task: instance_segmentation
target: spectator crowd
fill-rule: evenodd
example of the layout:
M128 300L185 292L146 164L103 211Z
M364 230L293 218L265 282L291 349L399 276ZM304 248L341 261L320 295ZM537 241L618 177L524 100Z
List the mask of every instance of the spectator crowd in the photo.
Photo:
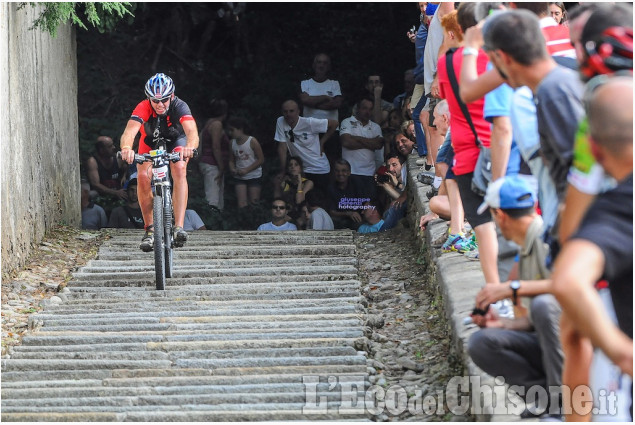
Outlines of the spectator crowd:
M245 230L274 231L351 229L363 233L387 231L395 227L408 211L407 157L414 154L418 180L428 186L429 211L419 219L422 231L431 221L448 221L448 234L441 246L442 253L457 252L480 264L486 284L477 295L471 320L481 328L469 338L468 352L478 367L493 376L502 376L524 399L534 385L544 389L547 398L527 399L523 416L554 420L590 420L592 414L569 408L589 400L590 394L572 390L585 385L595 389L621 388L620 409L632 421L633 223L632 181L633 105L632 57L633 53L632 4L580 3L566 9L563 3L418 2L419 26L406 34L403 40L414 44L414 64L404 72L404 92L386 101L381 75L367 75L349 116L340 117L344 98L339 82L330 78L331 60L325 52L314 55L312 78L297 83L298 97L280 100L281 115L270 128L276 147L278 171L269 182L264 180L265 155L246 118L230 116L227 100L212 100L213 113L201 128L198 167L204 179L205 198L211 209L223 211L225 182L232 178L238 209L247 214L271 196L270 221ZM85 228L116 227L144 228L136 192L136 172L117 159L112 138L101 136L86 166L88 181L82 185L82 217ZM92 201L96 195L118 199L123 205L107 213ZM187 210L185 230L205 228L195 212ZM590 381L591 369L602 367L604 382ZM597 362L601 350L607 361Z

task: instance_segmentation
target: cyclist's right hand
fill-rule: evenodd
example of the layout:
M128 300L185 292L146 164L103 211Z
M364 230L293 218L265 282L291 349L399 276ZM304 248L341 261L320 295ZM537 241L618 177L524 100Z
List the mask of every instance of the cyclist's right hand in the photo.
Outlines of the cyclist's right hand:
M129 164L132 164L134 160L135 154L134 150L127 148L123 148L118 154L121 158L123 160Z

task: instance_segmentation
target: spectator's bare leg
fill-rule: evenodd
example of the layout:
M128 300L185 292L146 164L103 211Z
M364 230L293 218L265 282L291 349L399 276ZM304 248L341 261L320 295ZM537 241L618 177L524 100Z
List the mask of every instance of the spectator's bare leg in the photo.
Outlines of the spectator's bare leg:
M237 200L237 204L238 208L243 208L247 206L248 205L247 194L247 185L243 183L240 183L235 185L235 191Z
M590 381L589 375L593 356L593 348L589 339L583 336L576 330L574 325L569 317L563 309L560 321L560 336L564 357L562 376L562 384L572 391L563 390L563 407L580 406L586 401L591 401L591 394L586 394L587 398L582 399L578 392L576 400L572 400L571 396L574 389L582 385L588 386ZM583 421L587 422L591 420L591 411L586 415L581 415L573 409L571 414L565 414L566 422L579 422Z
M494 222L488 222L475 227L474 229L478 245L479 253L479 259L486 283L500 283L499 280L497 263L498 249L498 242Z
M249 201L251 205L256 205L260 202L261 190L261 186L249 186L248 189L248 195Z
M444 180L445 184L440 187L445 186L448 194L448 199L450 211L450 223L451 233L463 232L464 214L463 205L460 196L458 185L454 179Z

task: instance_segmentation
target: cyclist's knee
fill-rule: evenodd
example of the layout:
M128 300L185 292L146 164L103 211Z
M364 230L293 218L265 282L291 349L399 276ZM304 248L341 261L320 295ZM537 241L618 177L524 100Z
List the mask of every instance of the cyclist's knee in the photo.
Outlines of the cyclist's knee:
M171 171L172 173L172 177L175 179L182 179L186 178L187 164L185 161L180 161L175 163L174 164L173 162Z

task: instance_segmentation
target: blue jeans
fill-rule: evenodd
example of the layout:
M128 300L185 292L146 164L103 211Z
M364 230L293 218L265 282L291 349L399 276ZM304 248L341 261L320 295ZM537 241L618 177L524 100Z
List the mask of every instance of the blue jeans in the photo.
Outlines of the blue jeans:
M427 148L425 134L422 124L420 120L420 115L422 110L425 105L428 98L423 94L419 100L417 104L413 110L413 117L415 132L417 147L418 152L420 157L427 155Z
M384 223L378 231L385 231L394 228L401 219L404 218L407 210L407 202L406 202L398 207L391 206L384 214Z

